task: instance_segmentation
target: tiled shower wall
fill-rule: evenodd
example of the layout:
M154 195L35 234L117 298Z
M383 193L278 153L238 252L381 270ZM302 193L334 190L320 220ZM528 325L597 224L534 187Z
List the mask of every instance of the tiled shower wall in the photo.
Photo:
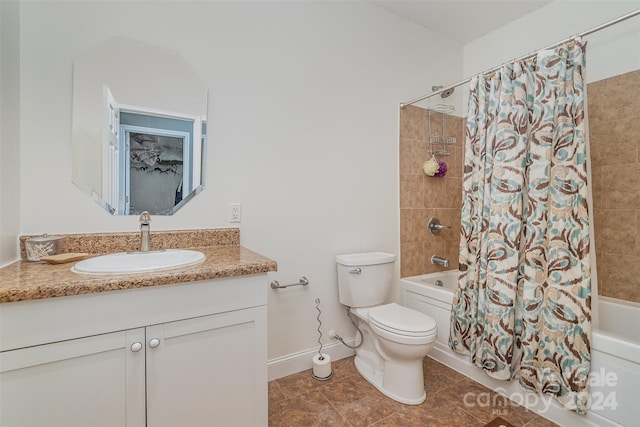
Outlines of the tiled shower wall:
M640 71L635 71L591 83L587 86L589 124L595 225L595 239L599 294L629 301L640 302Z
M462 183L463 141L464 119L450 115L444 115L444 135L456 137L456 144L444 147L451 155L437 158L448 163L448 171L443 178L429 177L423 172L422 164L431 157L429 150L429 135L443 135L443 114L436 112L425 109L413 106L407 106L400 111L400 199L401 277L405 277L437 271L454 269L458 268L458 255ZM428 232L427 225L430 217L438 217L442 224L452 228L441 231L437 237ZM429 263L432 254L447 258L450 263L448 269ZM440 150L443 146L433 147Z
M595 221L595 237L599 294L640 303L640 71L635 71L589 84L587 89L592 175L593 206ZM448 148L452 155L440 158L448 163L449 171L444 178L427 177L422 170L422 163L429 158L429 135L442 133L442 119L439 113L431 115L431 130L429 126L429 110L407 105L400 113L400 209L401 239L401 276L406 277L445 269L429 263L431 255L444 256L450 260L450 270L457 267L458 253L464 135L464 118L446 116L445 133L455 136L457 143ZM443 224L453 226L436 236L429 235L427 228L428 219L437 216Z

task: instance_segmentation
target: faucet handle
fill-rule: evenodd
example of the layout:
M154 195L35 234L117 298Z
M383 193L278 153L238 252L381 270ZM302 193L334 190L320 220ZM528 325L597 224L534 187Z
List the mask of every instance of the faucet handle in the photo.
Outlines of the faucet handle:
M438 234L440 230L446 229L450 229L451 227L450 226L442 225L439 220L439 219L434 217L429 219L428 226L429 232L434 236Z
M149 224L147 223L151 222L151 217L148 211L143 211L141 214L139 219L140 223L144 223Z

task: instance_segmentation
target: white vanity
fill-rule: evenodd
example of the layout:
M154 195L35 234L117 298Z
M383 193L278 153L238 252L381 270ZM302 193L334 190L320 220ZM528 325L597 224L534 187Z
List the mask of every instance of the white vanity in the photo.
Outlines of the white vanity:
M154 286L137 287L76 295L0 303L0 425L5 426L261 426L267 425L267 272L276 269L273 264L253 273L249 263L243 266L241 275ZM217 275L219 271L212 267L215 260L190 268L200 275ZM62 271L60 266L51 266L53 272Z

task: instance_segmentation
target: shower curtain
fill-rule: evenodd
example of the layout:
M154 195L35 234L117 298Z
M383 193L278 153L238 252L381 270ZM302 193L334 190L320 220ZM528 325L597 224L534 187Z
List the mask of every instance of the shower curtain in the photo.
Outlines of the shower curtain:
M590 371L591 307L591 287L585 127L584 45L580 38L556 48L539 52L534 58L504 65L491 75L474 77L470 83L469 111L467 116L460 257L460 277L453 304L449 345L453 350L470 356L472 362L492 377L505 380L517 378L524 389L555 396L565 407L578 413L585 413L588 405L588 375Z

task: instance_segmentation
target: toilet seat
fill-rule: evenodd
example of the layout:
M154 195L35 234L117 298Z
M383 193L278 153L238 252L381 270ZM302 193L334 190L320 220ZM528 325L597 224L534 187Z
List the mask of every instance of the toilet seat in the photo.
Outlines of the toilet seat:
M435 337L437 332L437 328L435 320L425 314L409 308L401 306L395 303L391 303L371 308L368 314L370 324L391 334L400 335L407 338L411 337L420 338Z

